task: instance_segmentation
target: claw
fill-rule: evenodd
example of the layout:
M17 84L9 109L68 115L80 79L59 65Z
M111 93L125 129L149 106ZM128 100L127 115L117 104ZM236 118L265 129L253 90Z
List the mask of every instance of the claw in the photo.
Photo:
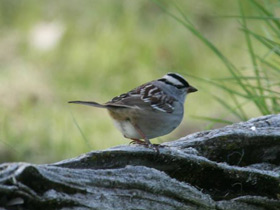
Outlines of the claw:
M137 139L135 139L131 138L132 141L128 144L135 144L144 145L147 143L141 140Z

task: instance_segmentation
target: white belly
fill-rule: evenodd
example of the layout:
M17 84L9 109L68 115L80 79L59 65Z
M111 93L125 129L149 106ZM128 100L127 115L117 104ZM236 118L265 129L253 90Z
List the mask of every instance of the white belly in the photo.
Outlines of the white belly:
M139 135L137 131L132 125L129 121L119 121L121 122L114 120L113 120L115 127L125 136L123 137L137 139L142 139L140 135Z

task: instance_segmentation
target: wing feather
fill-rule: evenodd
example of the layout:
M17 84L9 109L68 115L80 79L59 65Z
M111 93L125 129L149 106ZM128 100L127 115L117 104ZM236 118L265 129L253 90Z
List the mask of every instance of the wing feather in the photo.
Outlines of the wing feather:
M159 111L168 113L172 113L174 109L173 104L173 102L177 99L175 99L171 96L168 95L158 87L150 83L147 83L134 89L128 92L114 98L110 101L105 104L108 105L113 105L111 104L120 105L124 105L133 108L137 107L139 108L144 107L148 109L149 108Z

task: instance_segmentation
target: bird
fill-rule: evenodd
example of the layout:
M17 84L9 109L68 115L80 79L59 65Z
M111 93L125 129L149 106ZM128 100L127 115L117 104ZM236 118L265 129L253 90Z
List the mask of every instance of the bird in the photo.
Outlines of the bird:
M109 101L103 104L92 101L69 101L68 103L85 105L100 108L107 109L117 129L122 133L124 137L132 140L132 143L144 145L154 148L156 146L149 141L151 139L168 134L178 127L183 118L184 112L184 105L186 97L189 93L197 92L197 89L189 84L184 77L177 73L169 72L161 78L148 82L120 95L113 98Z

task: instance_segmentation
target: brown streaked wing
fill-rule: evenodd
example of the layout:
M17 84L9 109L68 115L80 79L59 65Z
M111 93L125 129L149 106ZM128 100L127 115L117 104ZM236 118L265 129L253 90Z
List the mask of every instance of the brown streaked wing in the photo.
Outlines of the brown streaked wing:
M105 104L116 104L129 106L134 107L132 106L137 106L141 108L157 110L162 112L171 113L173 112L173 102L176 100L172 97L167 95L161 90L157 87L153 85L150 83L146 83L126 93L122 94L119 96L115 97L110 101Z

